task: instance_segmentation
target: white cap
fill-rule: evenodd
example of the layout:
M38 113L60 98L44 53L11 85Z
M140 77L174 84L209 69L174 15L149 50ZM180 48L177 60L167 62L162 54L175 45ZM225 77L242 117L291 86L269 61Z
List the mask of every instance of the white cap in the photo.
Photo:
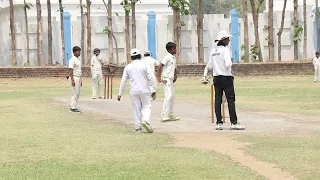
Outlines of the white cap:
M218 32L216 37L215 42L221 41L223 39L232 37L232 35L231 35L225 30Z
M138 49L132 49L130 53L131 57L132 56L140 55L140 50Z

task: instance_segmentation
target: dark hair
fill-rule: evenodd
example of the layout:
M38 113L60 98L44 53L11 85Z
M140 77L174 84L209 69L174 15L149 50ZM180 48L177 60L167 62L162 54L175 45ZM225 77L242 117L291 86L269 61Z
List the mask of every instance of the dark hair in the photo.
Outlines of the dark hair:
M145 53L144 56L147 57L151 55L149 53Z
M82 49L81 48L77 46L74 46L72 50L74 54L77 50L78 51Z
M314 54L319 55L319 52L317 52Z
M139 54L138 55L132 56L131 57L132 62L133 60L137 60L141 59L141 55Z
M172 48L176 47L176 44L172 42L168 42L166 45L166 50L169 52Z
M226 39L230 39L228 38L225 38L221 39L219 42L218 40L217 46L227 46L223 41Z

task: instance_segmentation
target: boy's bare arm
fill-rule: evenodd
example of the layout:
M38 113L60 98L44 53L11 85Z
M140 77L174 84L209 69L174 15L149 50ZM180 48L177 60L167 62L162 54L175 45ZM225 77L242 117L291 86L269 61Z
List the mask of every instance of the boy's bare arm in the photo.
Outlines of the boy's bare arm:
M157 80L160 84L161 80L161 74L163 66L161 63L160 63L157 68Z
M176 82L177 78L177 69L175 69L173 82Z

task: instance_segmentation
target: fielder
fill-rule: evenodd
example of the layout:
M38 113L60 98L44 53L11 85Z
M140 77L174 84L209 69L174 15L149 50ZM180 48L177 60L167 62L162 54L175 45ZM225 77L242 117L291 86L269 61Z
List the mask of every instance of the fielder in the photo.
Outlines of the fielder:
M246 128L238 123L235 105L234 79L231 71L232 63L230 51L228 47L230 40L231 35L225 30L217 33L217 37L215 41L217 43L217 47L212 49L209 55L209 61L211 64L213 75L213 80L215 92L215 110L217 121L217 125L216 130L223 130L223 124L221 112L221 108L223 93L225 93L227 99L231 125L230 130L243 130Z
M77 46L76 46L74 47L73 48L73 56L69 61L69 76L72 88L72 92L71 103L70 112L79 112L81 111L77 109L77 104L80 94L80 89L82 85L82 81L81 76L82 76L81 65L81 61L79 58L81 50L81 48Z
M94 50L94 54L91 59L91 65L92 83L92 98L95 99L97 98L97 93L100 100L101 99L103 98L103 77L102 72L103 60L101 55L100 54L100 49L96 48Z
M315 71L315 73L314 82L319 81L320 71L320 61L319 52L316 52L316 57L313 58L313 63Z
M175 94L174 83L175 83L177 79L176 60L175 56L176 52L176 44L172 42L168 42L166 45L166 49L168 53L163 59L158 67L157 74L157 79L159 83L163 83L164 85L164 95L165 97L163 105L162 116L162 121L169 121L169 120L173 121L180 120L180 117L176 117L174 114L174 102Z
M120 101L124 90L125 85L127 80L130 80L130 96L134 112L135 126L135 132L141 132L142 130L141 125L145 128L148 133L153 133L153 130L150 124L151 108L151 99L156 93L156 84L154 76L149 68L145 64L141 59L140 49L132 49L130 53L132 62L125 67L121 81L119 91L118 97L118 101ZM150 92L150 85L154 91Z
M144 56L145 58L143 60L145 64L149 67L151 71L154 76L154 79L156 79L155 74L155 66L158 66L160 63L156 60L149 55L151 55L149 51L147 51L149 50L145 51ZM154 91L151 86L150 89L151 92ZM154 101L156 98L156 96L154 96L153 99Z

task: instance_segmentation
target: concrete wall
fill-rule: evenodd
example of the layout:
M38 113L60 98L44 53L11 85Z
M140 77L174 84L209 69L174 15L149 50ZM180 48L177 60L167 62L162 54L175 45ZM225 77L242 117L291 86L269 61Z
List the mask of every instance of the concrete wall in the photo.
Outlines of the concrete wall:
M181 38L182 50L182 59L184 64L197 63L197 46L196 23L196 16L183 16L182 19L187 26L182 27ZM204 33L205 61L208 61L208 54L211 48L215 47L214 39L218 31L225 29L230 30L230 18L226 18L222 15L204 15ZM0 66L11 66L11 44L9 20L9 9L5 8L0 10ZM169 41L173 41L173 32L172 15L157 17L156 32L157 60L161 59L166 55L165 44ZM26 42L24 16L22 6L16 6L15 11L15 18L17 38L17 57L19 66L22 66L26 61ZM103 56L108 58L108 38L102 31L107 24L107 18L104 16L92 16L92 49L96 47L101 48ZM293 16L293 12L287 12L284 29L282 37L282 61L293 61L293 29L291 25L291 21ZM123 16L113 16L113 29L118 42L120 63L126 63L125 55L124 20ZM60 25L59 18L53 16L52 20L53 32L53 58L54 62L62 63L62 56L60 38ZM147 15L137 17L137 48L144 50L148 48L147 25ZM32 15L29 19L30 53L31 66L37 65L36 26L36 17ZM267 13L261 13L259 19L259 30L260 38L264 60L268 59L268 46L266 38L267 36L267 30L264 28L267 24ZM76 45L80 46L80 31L81 27L80 16L71 14L72 47ZM313 57L314 51L314 29L313 27L314 17L307 16L308 31L307 58ZM274 12L274 21L275 57L277 57L277 33L280 26L281 18L281 12ZM43 49L45 64L47 61L47 19L44 14L43 21ZM252 17L253 16L249 15L249 34L250 42L249 47L255 43L254 32ZM243 44L243 23L241 18L239 24L240 29L239 38L239 49ZM303 42L299 42L299 59L303 59ZM298 18L302 19L302 13L300 13Z

